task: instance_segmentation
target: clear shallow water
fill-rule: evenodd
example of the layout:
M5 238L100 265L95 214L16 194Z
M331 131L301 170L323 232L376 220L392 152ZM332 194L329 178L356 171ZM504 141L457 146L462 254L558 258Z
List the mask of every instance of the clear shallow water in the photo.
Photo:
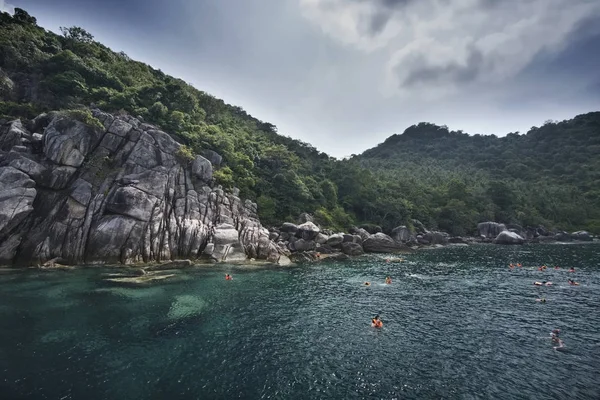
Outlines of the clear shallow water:
M404 263L386 263L384 257L373 256L342 263L311 265L286 269L245 269L226 265L181 272L172 280L134 288L104 283L105 274L116 270L92 268L72 271L0 271L0 399L216 399L247 398L296 399L305 398L342 399L481 398L600 399L600 244L510 247L478 246L429 250L406 256ZM559 327L566 347L562 352L553 349L548 333ZM379 312L385 325L380 331L370 327L370 318ZM560 270L537 271L533 265L561 266ZM535 287L535 280L553 281L553 287ZM508 263L522 262L524 270L508 270ZM566 279L575 278L582 286L570 287ZM393 285L383 285L386 274L393 276ZM224 281L224 272L233 272L234 281ZM547 304L536 303L538 296L546 296ZM373 286L365 287L363 281L371 281ZM566 269L575 266L575 274Z

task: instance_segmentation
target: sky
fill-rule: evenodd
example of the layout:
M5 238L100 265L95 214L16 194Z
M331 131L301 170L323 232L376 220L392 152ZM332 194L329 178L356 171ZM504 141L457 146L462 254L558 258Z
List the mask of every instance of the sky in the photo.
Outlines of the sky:
M278 133L308 142L336 158L358 154L418 122L430 122L471 133L503 135L541 125L547 120L564 120L586 112L600 110L600 0L114 0L0 0L0 7L6 10L19 6L38 19L38 24L55 32L62 26L81 26L93 34L98 41L137 60L145 62L247 111L256 118L278 125Z

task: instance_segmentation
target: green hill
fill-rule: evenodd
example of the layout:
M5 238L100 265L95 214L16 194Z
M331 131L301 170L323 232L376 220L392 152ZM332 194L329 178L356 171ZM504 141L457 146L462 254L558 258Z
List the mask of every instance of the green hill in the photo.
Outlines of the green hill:
M223 158L215 173L216 184L240 188L240 196L258 201L261 220L267 225L295 219L302 212L313 213L320 225L342 230L355 223L375 224L389 230L398 225L411 223L413 218L455 234L470 233L478 221L491 220L569 229L587 229L600 234L600 113L592 113L559 123L549 123L524 135L511 134L506 137L472 136L424 123L409 128L401 135L393 135L382 144L349 160L337 161L308 144L278 134L275 126L248 115L242 108L231 105L147 65L130 59L126 54L114 52L94 40L92 35L80 28L66 28L60 36L37 26L35 18L19 8L13 16L0 12L0 119L30 119L45 111L65 109L84 109L93 104L106 111L129 113L160 126L189 148L189 152L208 156L217 152Z

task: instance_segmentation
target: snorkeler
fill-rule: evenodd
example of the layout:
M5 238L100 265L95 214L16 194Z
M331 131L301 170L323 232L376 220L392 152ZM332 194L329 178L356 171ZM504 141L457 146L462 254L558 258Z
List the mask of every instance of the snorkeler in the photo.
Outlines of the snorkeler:
M230 274L226 274L225 276L225 280L232 280L232 276Z
M380 318L379 315L376 315L372 320L372 327L378 328L382 328L383 324L383 323Z
M391 284L392 282L392 280L390 276L387 276L385 282L387 284Z

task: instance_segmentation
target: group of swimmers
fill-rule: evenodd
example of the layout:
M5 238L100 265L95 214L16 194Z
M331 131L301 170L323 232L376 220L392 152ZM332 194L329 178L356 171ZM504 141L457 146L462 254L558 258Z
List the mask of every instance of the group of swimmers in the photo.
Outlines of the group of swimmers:
M560 333L560 329L554 329L551 333L551 339L553 344L555 344L554 349L556 350L564 348L564 342L559 338ZM533 285L540 286L551 286L552 282L541 281L543 282L536 281ZM568 279L569 285L573 286L577 286L580 284L572 279ZM538 267L538 271L544 271L548 269L547 265L543 265ZM543 296L542 298L536 299L536 301L542 303L546 303L546 300ZM571 267L569 270L570 273L575 273L575 268ZM508 268L512 269L515 268L515 265L511 263ZM560 267L559 266L555 266L554 269L559 271ZM521 268L521 264L516 264L516 267Z
M378 314L371 320L371 326L375 328L381 328L383 327L383 323ZM387 284L391 284L392 282L391 276L387 276L385 280L386 285ZM371 286L370 282L365 282L364 285L367 286Z
M553 282L541 281L536 281L533 285L540 286L551 286ZM522 268L522 264L518 263L516 264L510 263L509 266L510 269L518 268ZM568 281L569 285L573 286L577 286L580 284L572 279L568 279ZM538 271L544 271L548 269L549 268L545 265L541 265L543 266L538 267ZM571 267L569 270L570 274L575 272L575 268ZM554 267L555 271L560 269L559 265Z
M387 276L385 280L385 284L391 284L392 282L392 280L390 276ZM372 284L368 281L367 281L365 282L364 283L365 286L369 286Z

